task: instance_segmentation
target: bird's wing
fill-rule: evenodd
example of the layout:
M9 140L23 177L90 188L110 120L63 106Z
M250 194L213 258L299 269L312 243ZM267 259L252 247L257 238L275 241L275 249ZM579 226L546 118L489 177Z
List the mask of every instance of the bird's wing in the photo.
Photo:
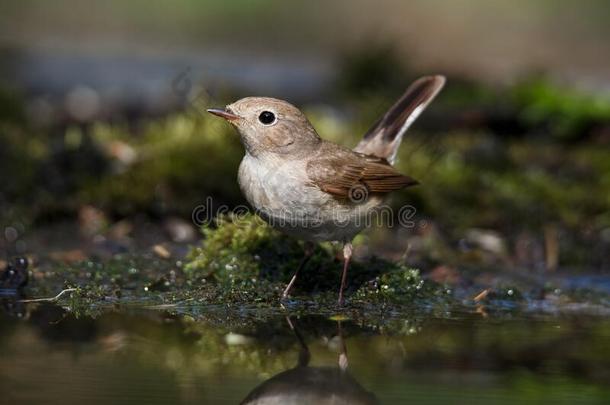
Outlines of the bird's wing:
M406 187L417 184L415 180L398 172L383 159L346 150L341 153L335 153L310 160L307 165L307 172L310 182L325 192L339 198L352 198L354 193L358 195L371 193L384 194Z

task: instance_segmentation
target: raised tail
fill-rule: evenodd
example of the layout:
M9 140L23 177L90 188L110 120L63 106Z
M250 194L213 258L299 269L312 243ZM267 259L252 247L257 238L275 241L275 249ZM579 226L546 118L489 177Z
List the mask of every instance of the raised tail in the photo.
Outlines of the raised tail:
M401 97L373 126L354 149L354 151L383 158L392 164L394 163L403 135L420 114L442 89L446 81L444 76L437 75L422 77L411 84Z

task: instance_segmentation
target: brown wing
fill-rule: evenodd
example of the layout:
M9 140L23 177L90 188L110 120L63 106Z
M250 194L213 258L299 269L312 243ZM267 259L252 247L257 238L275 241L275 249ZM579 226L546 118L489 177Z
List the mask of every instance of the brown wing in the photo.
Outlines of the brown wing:
M307 171L310 181L322 190L339 198L350 198L354 192L358 192L364 187L367 193L374 193L385 194L409 186L419 184L415 180L398 172L383 159L346 150L339 153L326 154L316 159L310 160L307 165Z

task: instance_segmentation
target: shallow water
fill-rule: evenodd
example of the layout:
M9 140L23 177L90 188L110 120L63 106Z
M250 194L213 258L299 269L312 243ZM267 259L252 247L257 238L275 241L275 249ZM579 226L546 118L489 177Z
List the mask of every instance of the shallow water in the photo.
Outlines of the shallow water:
M245 399L276 400L280 403L323 403L334 398L335 403L438 403L442 402L509 403L516 401L570 403L607 403L610 397L610 319L595 316L476 312L462 309L400 316L375 322L309 315L289 314L283 310L261 317L253 313L214 307L189 307L165 309L121 306L101 309L96 317L78 316L57 306L37 305L26 308L20 317L4 315L0 324L0 374L2 403L114 403L238 403Z

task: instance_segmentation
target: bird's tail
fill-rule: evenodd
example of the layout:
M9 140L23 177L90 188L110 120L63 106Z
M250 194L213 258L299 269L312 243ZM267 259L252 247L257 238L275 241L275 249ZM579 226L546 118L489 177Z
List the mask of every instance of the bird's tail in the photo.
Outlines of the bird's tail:
M445 76L424 76L412 83L401 97L373 126L354 149L354 151L376 156L385 159L390 163L394 163L403 135L420 114L442 89L445 83Z

